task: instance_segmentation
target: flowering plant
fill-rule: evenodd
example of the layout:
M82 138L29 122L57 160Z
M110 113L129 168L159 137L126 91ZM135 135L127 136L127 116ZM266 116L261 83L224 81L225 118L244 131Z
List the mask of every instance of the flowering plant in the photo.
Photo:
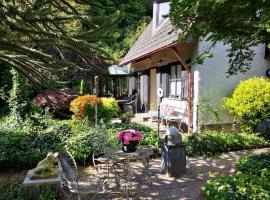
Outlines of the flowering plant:
M121 131L118 133L118 137L117 138L119 142L120 140L123 144L127 145L133 142L136 142L137 143L142 141L142 135L140 131L131 130L127 130L125 131Z

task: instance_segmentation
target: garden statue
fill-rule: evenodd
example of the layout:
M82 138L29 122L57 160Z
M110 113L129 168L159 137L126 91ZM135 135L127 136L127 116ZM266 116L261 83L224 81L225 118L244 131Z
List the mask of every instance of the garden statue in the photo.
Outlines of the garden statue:
M37 166L36 168L32 169L29 175L30 180L41 179L54 178L58 176L58 168L57 164L58 158L58 153L53 153L49 152L46 158L40 161Z

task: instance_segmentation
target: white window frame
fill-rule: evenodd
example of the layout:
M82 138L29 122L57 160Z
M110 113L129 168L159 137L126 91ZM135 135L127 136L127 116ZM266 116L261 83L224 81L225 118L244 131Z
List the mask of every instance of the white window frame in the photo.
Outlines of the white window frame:
M170 71L169 88L169 97L174 98L181 98L181 87L182 77L181 79L182 73L182 69L181 65L172 65ZM172 84L174 84L174 87L172 92Z

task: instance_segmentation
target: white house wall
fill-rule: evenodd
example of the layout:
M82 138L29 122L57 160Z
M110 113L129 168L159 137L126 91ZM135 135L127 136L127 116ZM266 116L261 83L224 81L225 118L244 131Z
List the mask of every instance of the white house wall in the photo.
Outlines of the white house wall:
M270 68L269 67L269 62L264 59L265 46L261 45L254 48L255 54L256 54L252 63L249 71L245 74L240 74L227 78L227 71L229 67L227 54L226 50L226 46L222 43L218 43L212 50L213 58L206 59L202 65L197 65L199 64L193 66L194 78L194 89L193 116L193 120L194 130L197 130L196 124L197 118L197 107L200 97L206 92L211 91L211 104L220 104L223 98L230 96L237 85L243 80L256 76L265 76L266 69ZM201 41L198 45L197 49L193 57L193 59L202 53L209 44L209 42ZM222 112L220 116L221 118L221 123L233 123L233 118L226 112ZM209 124L214 123L214 122L209 121Z

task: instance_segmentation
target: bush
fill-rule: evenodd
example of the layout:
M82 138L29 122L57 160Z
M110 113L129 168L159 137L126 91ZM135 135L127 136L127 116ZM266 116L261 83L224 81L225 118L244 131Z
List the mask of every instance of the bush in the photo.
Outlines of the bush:
M130 112L124 112L126 113L122 113L120 116L120 119L122 123L130 123L132 117L133 119L134 115L134 114Z
M158 148L159 144L158 143L158 136L156 131L149 127L143 125L137 124L114 123L112 124L105 124L101 127L103 127L103 129L108 130L109 133L108 134L113 141L117 141L117 135L119 131L121 131L131 129L137 130L141 132L143 140L142 141L142 145L147 145L152 146Z
M248 199L252 200L256 199L257 200L265 200L270 199L270 181L262 177L251 174L238 174L240 175L229 176L225 176L217 178L212 180L208 180L206 184L202 189L204 194L208 200L215 200L219 199L226 200L248 200Z
M102 111L101 116L104 120L104 122L110 122L110 120L114 117L118 116L118 114L120 110L120 109L117 102L115 98L103 98L101 99L102 101Z
M43 94L40 94L33 99L33 103L38 106L44 108L47 106L49 107L53 106L51 111L56 112L63 112L65 113L69 111L69 105L72 100L77 97L77 94L75 90L68 88L64 88L66 89L62 89L59 91L53 91L48 89L43 92ZM49 101L46 99L48 99L52 102L47 102ZM43 97L46 96L47 98Z
M233 200L234 199L260 199L264 200L266 199L270 199L270 153L263 153L258 155L249 156L242 158L236 166L238 170L238 175L230 176L225 176L217 178L207 181L206 185L203 187L203 191L206 196L208 200L215 199Z
M9 127L3 123L1 127L0 136L0 168L32 168L36 166L39 161L46 157L48 152L58 152L65 147L67 139L72 135L70 128L66 125L61 125L47 124L42 120L37 124L33 123L35 122L30 120L19 126L15 126ZM51 128L47 128L48 125Z
M229 113L233 114L237 123L241 125L242 130L252 132L260 122L266 119L270 118L270 81L266 80L267 79L255 77L241 82L238 86L234 91L231 97L224 99L225 107L228 109Z
M84 95L86 96L81 96L73 100L70 105L71 105L70 109L75 115L75 117L79 118L83 118L87 117L90 122L94 122L95 120L95 105L97 102L98 108L98 119L102 118L104 122L109 122L113 118L111 117L117 116L120 109L115 99L113 98L99 98L95 96L89 95Z
M101 109L102 104L101 99L95 96L91 95L86 95L84 96L80 96L73 100L70 104L70 111L72 111L75 115L75 117L80 118L85 118L87 117L90 122L94 122L95 120L95 104L99 105L98 106L98 112L97 112L99 120L101 116L101 112L102 108Z
M270 153L262 153L258 155L249 156L242 158L236 166L238 170L242 172L242 173L253 174L264 177L268 178L270 182Z
M0 199L3 200L27 200L26 197L25 191L23 185L20 183L9 182L7 183L0 183ZM60 199L60 196L55 193L56 192L51 191L51 189L46 186L41 186L40 184L39 189L40 189L40 193L38 199L41 200L53 200Z
M199 133L192 136L188 136L184 137L184 141L186 142L187 146L187 152L188 156L211 156L220 153L224 152L255 148L269 146L270 144L263 138L257 136L253 134L240 133L240 134L212 131L212 132Z
M74 156L77 161L83 163L90 161L93 153L96 155L100 155L105 148L112 146L119 145L117 138L117 133L121 130L131 129L140 130L143 134L143 145L157 145L157 133L150 128L144 126L138 125L114 124L104 124L96 128L90 125L85 120L66 120L58 121L50 119L45 119L38 116L32 116L32 117L22 122L19 125L13 126L8 118L6 120L0 121L0 168L32 168L36 166L39 161L45 158L48 152L58 152L65 149L69 150Z

